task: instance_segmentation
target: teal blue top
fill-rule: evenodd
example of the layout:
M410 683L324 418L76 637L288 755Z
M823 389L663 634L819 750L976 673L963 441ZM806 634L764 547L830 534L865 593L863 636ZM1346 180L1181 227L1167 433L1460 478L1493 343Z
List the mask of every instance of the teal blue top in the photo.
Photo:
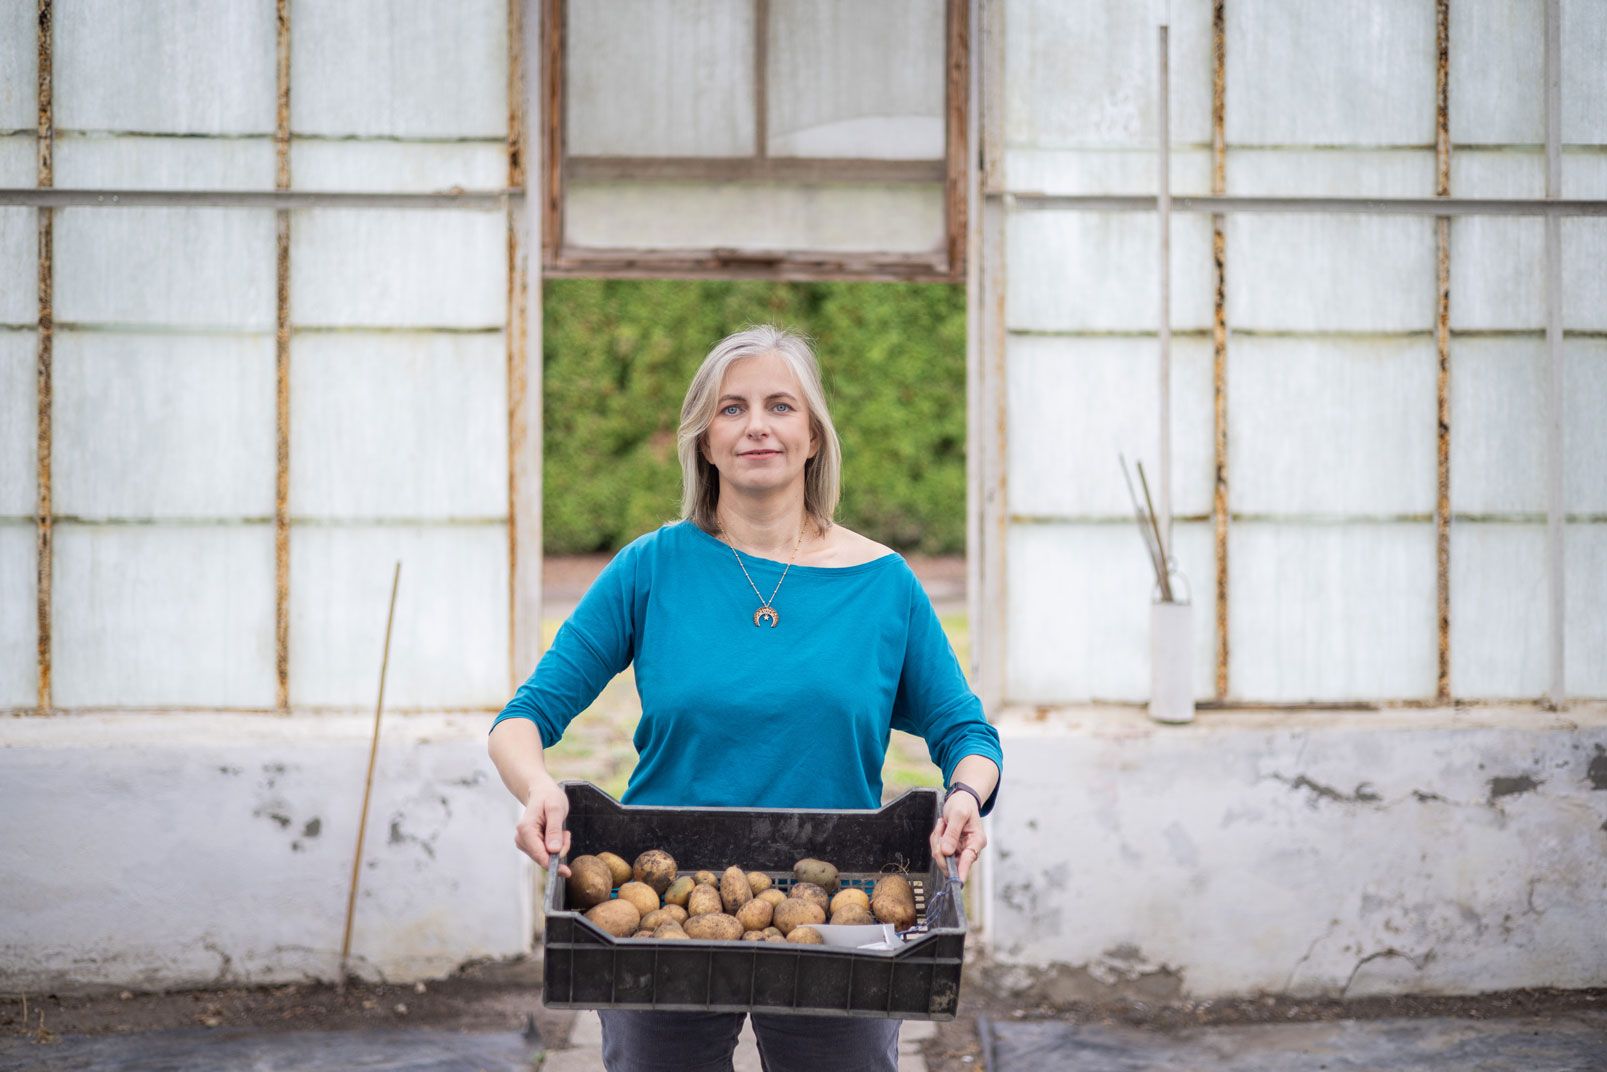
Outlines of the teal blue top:
M519 716L535 722L543 747L551 747L613 677L633 662L643 712L633 740L639 757L623 798L624 803L661 805L871 809L881 806L882 768L892 727L923 737L947 784L960 760L975 753L1003 766L998 734L986 720L923 588L905 560L896 553L848 567L792 566L773 603L780 623L753 624L759 602L728 545L686 520L641 536L617 554L593 583L531 675L492 723ZM768 597L781 577L785 563L742 555L754 583Z

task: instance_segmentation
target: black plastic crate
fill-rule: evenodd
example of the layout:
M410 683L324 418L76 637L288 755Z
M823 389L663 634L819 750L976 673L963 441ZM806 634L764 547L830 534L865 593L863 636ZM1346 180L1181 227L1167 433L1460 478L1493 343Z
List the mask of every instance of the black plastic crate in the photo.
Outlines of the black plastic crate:
M709 869L717 874L732 864L770 874L783 888L792 881L792 864L804 857L824 858L838 867L842 885L868 885L889 866L905 867L916 896L918 923L930 922L928 931L893 950L867 950L768 942L613 938L565 904L565 883L550 873L545 897L544 1000L549 1007L765 1012L941 1020L956 1016L967 926L958 890L934 921L924 918L928 898L946 882L932 859L928 839L940 814L941 800L936 789L914 789L877 811L623 806L589 782L562 782L570 804L571 857L611 850L630 862L647 849L662 848L676 859L679 875Z

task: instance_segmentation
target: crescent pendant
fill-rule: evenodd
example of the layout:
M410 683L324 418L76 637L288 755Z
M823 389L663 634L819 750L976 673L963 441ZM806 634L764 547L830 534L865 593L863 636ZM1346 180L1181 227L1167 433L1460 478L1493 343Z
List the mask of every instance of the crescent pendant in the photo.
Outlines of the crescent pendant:
M763 606L754 613L753 620L754 627L759 627L764 619L768 618L771 627L773 628L779 623L779 614L775 609L769 606Z

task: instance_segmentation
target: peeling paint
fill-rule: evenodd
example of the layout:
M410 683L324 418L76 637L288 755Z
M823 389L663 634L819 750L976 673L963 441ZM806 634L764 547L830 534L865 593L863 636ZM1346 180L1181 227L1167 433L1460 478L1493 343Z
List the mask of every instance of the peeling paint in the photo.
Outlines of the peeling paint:
M1497 776L1489 780L1489 802L1493 803L1500 798L1532 791L1542 784L1527 774L1514 776Z
M1587 769L1587 777L1593 790L1602 791L1607 791L1607 749L1598 744L1595 749L1595 753Z

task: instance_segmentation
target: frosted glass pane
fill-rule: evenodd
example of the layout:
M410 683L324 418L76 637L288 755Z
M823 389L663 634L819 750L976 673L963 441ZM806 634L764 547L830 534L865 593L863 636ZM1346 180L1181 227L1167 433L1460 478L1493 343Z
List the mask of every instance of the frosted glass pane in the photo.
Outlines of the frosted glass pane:
M1578 697L1607 698L1607 627L1607 538L1607 526L1600 523L1566 525L1565 548L1567 588L1565 615L1565 680L1568 694Z
M1455 197L1476 198L1543 198L1545 193L1545 162L1543 152L1538 150L1489 150L1463 149L1458 147L1451 154L1451 192Z
M273 188L276 177L276 152L272 138L220 138L83 135L63 134L55 140L53 176L56 186L68 188L162 190L264 190Z
M1064 195L1093 194L1133 194L1154 196L1156 189L1157 161L1154 149L1022 149L1007 149L1004 166L1004 188L1010 191ZM1171 189L1174 195L1190 194L1203 195L1211 193L1211 156L1207 150L1174 149L1169 156Z
M0 331L0 517L21 517L34 515L37 508L37 333L29 331Z
M56 510L82 518L272 518L275 504L276 430L276 365L274 341L268 337L87 333L58 332L54 352L53 484Z
M156 525L92 526L58 523L54 529L53 616L53 685L55 700L64 707L182 706L271 708L275 701L275 566L273 525Z
M1437 654L1435 535L1432 523L1340 524L1239 523L1229 528L1230 684L1235 699L1270 702L1382 700L1433 697L1437 685Z
M1005 36L1005 140L1010 147L1046 148L1151 146L1156 140L1158 43L1154 15L1149 5L1083 0L1018 0L1008 4L1003 20ZM1211 136L1210 103L1212 76L1210 4L1180 3L1171 5L1169 104L1172 137L1178 143L1209 144ZM981 37L973 26L973 50Z
M1602 62L1607 53L1607 6L1596 0L1561 0L1561 139L1568 144L1607 144L1607 63Z
M1545 526L1536 524L1487 524L1454 522L1450 531L1450 657L1452 694L1461 699L1531 699L1540 697L1548 688L1550 637Z
M1449 22L1449 119L1452 142L1508 145L1545 143L1544 77L1543 73L1545 4L1503 0L1459 0Z
M24 207L0 207L0 278L6 279L6 285L0 287L0 324L21 325L37 325L39 316L38 295L38 217L35 209Z
M1149 607L1154 577L1133 524L1056 525L1012 524L1008 538L1006 696L1011 703L1065 703L1093 701L1145 701L1149 691ZM1175 554L1193 592L1194 676L1197 698L1210 698L1215 686L1214 536L1208 521L1174 525Z
M1431 150L1257 149L1231 148L1226 151L1225 176L1227 194L1241 196L1429 197L1435 193L1436 159Z
M291 535L290 681L293 705L372 706L395 561L402 561L386 697L387 707L500 708L511 693L509 678L507 527L501 525L344 527L294 526Z
M36 527L32 522L0 521L0 592L5 594L0 601L0 707L34 707L38 702L37 643Z
M293 0L291 7L291 123L294 134L345 135L381 135L403 138L504 137L508 126L508 5L506 0L456 0L448 5L427 0L342 0L338 3Z
M339 140L335 141L295 140L291 146L291 182L296 190L347 192L406 193L450 192L455 188L466 190L500 190L508 183L508 153L505 143L415 143Z
M617 0L609 4L566 3L565 148L570 155L709 156L750 156L756 151L753 0Z
M1565 149L1562 158L1561 194L1566 199L1607 200L1607 154L1592 150L1571 152Z
M1542 513L1546 508L1545 417L1549 375L1546 342L1538 338L1452 339L1450 361L1450 501L1453 512L1480 514Z
M1509 329L1543 328L1545 324L1545 222L1539 218L1463 216L1452 219L1450 227L1450 322L1453 329Z
M1154 213L1017 210L1009 214L1007 229L1007 321L1010 329L1077 331L1156 331L1159 323L1159 261L1158 224ZM1171 303L1173 330L1209 328L1213 317L1211 226L1208 216L1178 216L1173 218L1171 234Z
M1561 225L1563 290L1563 319L1566 329L1599 331L1607 329L1607 253L1607 218L1597 217L1563 218Z
M860 157L892 159L942 159L945 151L945 4L934 0L775 0L769 5L767 150L771 156ZM899 56L899 63L887 63L889 56Z
M291 223L291 307L297 325L498 328L504 324L507 305L507 218L502 212L450 209L409 210L317 209L294 211Z
M1607 338L1578 338L1566 340L1564 351L1564 509L1571 514L1607 514L1607 410Z
M161 133L273 134L276 121L276 13L271 4L122 3L117 0L90 0L53 6L53 100L56 129ZM353 34L341 47L354 48L362 35Z
M291 501L296 518L399 518L426 519L506 517L508 510L506 352L501 335L439 335L337 333L297 336L292 351Z
M1229 143L1267 145L1433 145L1435 134L1436 22L1434 5L1426 3L1300 4L1280 0L1241 0L1226 18L1226 133Z
M1009 414L1009 509L1012 515L1130 517L1132 508L1117 460L1118 451L1125 453L1136 483L1135 462L1142 460L1154 494L1159 497L1158 350L1153 339L1111 338L1088 339L1012 336L1008 339L1007 368ZM1174 339L1172 378L1172 490L1174 514L1201 515L1211 512L1214 477L1212 349L1207 339Z
M37 186L37 137L31 132L18 134L0 135L0 185L11 188L26 188ZM4 91L5 86L0 86L0 92Z
M36 5L19 2L0 4L0 130L27 130L37 126L37 50L38 38Z
M686 249L803 250L830 252L940 253L946 245L944 190L940 185L885 184L798 186L729 183L709 184L576 182L566 188L565 244L596 249Z
M1435 505L1437 356L1432 340L1352 340L1234 337L1229 343L1227 374L1230 500L1234 512L1285 515L1384 515L1432 513Z
M1375 331L1430 330L1434 327L1436 278L1434 224L1431 219L1352 215L1268 214L1242 214L1226 221L1227 321L1237 329Z

